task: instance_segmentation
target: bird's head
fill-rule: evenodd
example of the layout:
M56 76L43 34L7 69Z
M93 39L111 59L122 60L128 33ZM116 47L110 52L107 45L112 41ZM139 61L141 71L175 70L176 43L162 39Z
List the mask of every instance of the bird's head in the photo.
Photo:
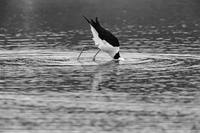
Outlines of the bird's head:
M120 57L120 55L119 50L114 56L113 58L115 59L119 59Z
M113 58L116 60L123 60L125 59L121 57L119 51L118 51Z

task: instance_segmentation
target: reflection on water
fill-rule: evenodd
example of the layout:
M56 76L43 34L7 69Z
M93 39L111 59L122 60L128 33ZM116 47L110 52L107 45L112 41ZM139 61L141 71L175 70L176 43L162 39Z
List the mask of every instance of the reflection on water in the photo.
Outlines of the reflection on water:
M0 53L1 71L1 77L0 84L1 94L0 107L2 123L1 127L4 131L19 130L35 130L43 132L59 131L112 132L128 132L132 131L141 132L179 132L200 131L199 122L200 118L198 105L200 101L199 96L200 78L200 56L189 54L159 54L137 53L122 51L122 55L127 60L118 62L114 61L110 61L109 57L103 53L99 54L96 62L93 62L91 57L96 51L89 51L83 55L80 61L75 61L79 52L46 50L19 51L15 50L10 51L5 50Z

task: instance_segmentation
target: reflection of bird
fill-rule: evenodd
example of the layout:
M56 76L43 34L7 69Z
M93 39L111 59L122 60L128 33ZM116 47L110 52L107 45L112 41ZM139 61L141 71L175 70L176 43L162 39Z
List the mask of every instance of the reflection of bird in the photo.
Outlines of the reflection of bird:
M95 20L90 20L85 17L84 17L89 24L91 28L92 36L93 34L93 39L95 43L95 45L99 48L98 52L94 55L93 59L94 61L96 56L101 50L107 53L114 59L122 60L124 59L120 57L119 48L119 42L117 38L111 33L107 30L102 27L99 22L97 16ZM81 52L78 57L78 59L79 59L82 53L84 48L83 48Z
M108 62L97 65L94 71L94 74L92 78L92 84L91 82L92 87L91 87L93 91L96 91L101 89L100 84L104 81L102 80L107 81L104 79L108 79L109 76L110 78L113 74L114 77L117 77L116 73L117 74L118 72L119 60L110 60L112 61L108 61ZM106 76L107 78L104 77Z

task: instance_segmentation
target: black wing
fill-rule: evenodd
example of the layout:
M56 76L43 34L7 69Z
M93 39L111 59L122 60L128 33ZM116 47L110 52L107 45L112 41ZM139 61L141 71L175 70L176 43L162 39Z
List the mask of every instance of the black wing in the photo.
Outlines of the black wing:
M96 17L95 21L91 19L92 20L90 20L83 16L89 24L93 26L95 28L99 35L99 39L100 37L101 39L106 41L111 45L115 47L119 47L120 46L119 43L118 39L109 31L103 28L100 24L97 17Z

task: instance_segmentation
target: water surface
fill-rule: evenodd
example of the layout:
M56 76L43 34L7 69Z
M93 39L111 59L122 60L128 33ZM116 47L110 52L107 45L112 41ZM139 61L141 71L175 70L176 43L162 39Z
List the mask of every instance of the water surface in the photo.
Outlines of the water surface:
M163 10L164 4L160 1L146 3L137 1L131 2L125 1L121 8L127 7L128 3L131 5L138 3L138 10L135 4L133 9L129 6L126 10L117 10L121 3L118 1L115 8L109 9L104 5L104 9L115 11L102 18L104 26L109 29L119 38L121 46L121 55L126 59L123 61L114 61L106 54L102 52L97 56L96 61L92 61L92 57L97 50L93 45L89 28L84 21L74 21L81 18L71 17L70 22L64 19L54 22L59 15L58 9L67 16L67 9L74 12L73 8L65 8L57 3L56 8L51 10L55 12L46 13L55 3L49 1L43 12L41 9L43 1L39 3L20 1L30 5L23 10L12 8L16 3L12 0L8 0L11 4L7 3L7 7L0 9L4 11L0 15L5 17L1 22L0 39L0 131L5 133L16 132L46 132L50 133L71 132L89 133L100 132L128 132L142 133L146 132L159 133L198 133L200 129L200 89L200 37L199 39L200 29L198 15L196 11L198 2L194 0L187 3L181 2L177 0L173 2L167 2L167 8ZM81 3L91 7L87 10L95 10L87 2L94 5L104 4L96 0ZM87 47L79 61L76 59L82 47ZM177 7L186 7L181 12L171 15ZM106 14L106 10L101 12L96 10L96 14L103 16ZM8 18L5 14L9 10L13 11ZM81 11L88 11L81 6ZM76 6L72 2L70 7ZM33 10L33 7L37 7L37 10ZM27 17L31 13L35 15ZM132 13L132 10L139 12ZM117 24L112 25L113 21ZM56 23L61 22L63 25ZM20 7L19 3L16 7ZM25 13L25 9L29 11Z

